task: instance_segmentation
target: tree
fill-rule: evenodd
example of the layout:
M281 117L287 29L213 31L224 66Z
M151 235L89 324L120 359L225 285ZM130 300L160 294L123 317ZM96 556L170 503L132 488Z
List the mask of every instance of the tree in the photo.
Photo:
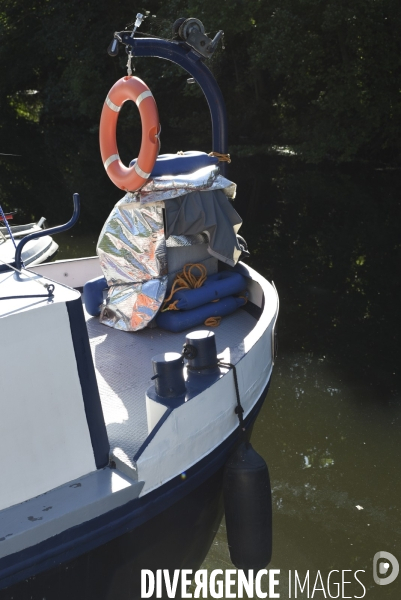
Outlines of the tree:
M201 19L210 35L223 28L225 49L218 50L209 65L217 78L227 102L231 146L238 152L243 147L252 152L263 151L272 146L289 146L307 161L318 162L326 158L341 162L361 158L398 161L400 156L401 111L400 92L401 84L400 45L401 7L398 0L234 0L188 0L145 0L132 9L120 0L111 3L101 0L95 6L89 1L73 0L67 3L56 0L0 0L0 69L3 84L0 93L0 124L30 119L32 129L43 130L45 137L50 128L74 125L91 135L96 134L101 107L107 90L125 71L126 56L122 50L118 59L111 59L105 52L115 30L120 30L135 19L136 11L148 15L140 30L164 37L171 37L171 24L180 16L195 16ZM207 106L197 86L188 86L186 74L170 63L156 59L136 59L137 72L151 87L157 99L163 127L163 150L197 148L211 151ZM123 154L131 139L121 131L121 147ZM137 115L127 110L124 120L135 122Z

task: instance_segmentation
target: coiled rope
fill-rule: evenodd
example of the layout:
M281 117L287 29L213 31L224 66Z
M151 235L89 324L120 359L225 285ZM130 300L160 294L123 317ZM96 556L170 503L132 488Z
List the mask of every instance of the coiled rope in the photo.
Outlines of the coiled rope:
M163 313L168 310L179 310L177 307L178 300L168 304L172 299L175 293L184 289L196 289L201 287L205 281L207 276L207 272L206 267L200 263L191 264L189 263L183 266L183 271L177 274L174 280L172 288L168 298L165 299L161 309ZM198 277L191 272L196 268L200 271L200 275Z
M184 289L196 289L201 287L204 283L207 277L207 268L201 263L187 263L183 268L182 272L178 273L175 278L169 296L164 300L161 311L164 312L170 310L179 310L177 306L178 300L171 302L175 293ZM210 317L204 321L204 325L211 327L215 327L219 326L222 317L218 316L214 317ZM196 276L193 272L194 269L198 269L200 275ZM218 299L213 302L219 301Z

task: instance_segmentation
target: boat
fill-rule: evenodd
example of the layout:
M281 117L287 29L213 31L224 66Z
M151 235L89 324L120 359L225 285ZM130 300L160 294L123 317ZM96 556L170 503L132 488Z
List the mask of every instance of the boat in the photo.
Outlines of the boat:
M275 286L241 260L219 260L216 246L210 255L212 236L194 233L164 236L163 211L171 198L171 188L164 203L154 202L154 195L167 193L156 186L169 177L152 178L116 206L98 239L114 240L113 219L128 209L135 218L109 251L99 240L97 256L46 263L27 269L23 259L23 247L43 231L23 237L9 266L0 272L0 317L2 381L1 394L0 448L3 457L0 496L0 600L45 599L122 600L142 597L141 573L173 572L178 569L197 570L205 559L225 510L234 515L230 546L237 567L265 568L271 557L271 502L266 466L261 459L247 470L247 457L255 458L248 438L269 388L275 356L278 297ZM108 53L116 55L120 43L134 56L155 56L180 64L202 87L211 111L214 151L218 156L227 155L226 109L219 87L203 60L212 54L222 32L211 41L198 19L181 19L175 26L175 41L135 36L141 19L139 14L133 31L116 32ZM238 309L222 318L218 328L201 324L175 332L157 327L157 318L165 309L174 274L188 263L205 265L208 278L213 271L218 281L237 276L246 286ZM165 241L163 259L154 261L162 271L146 276L147 296L129 282L123 303L115 294L119 281L116 275L105 282L105 269L116 256L115 248L126 248L130 239L131 265L141 268L140 258L147 247L146 264L156 257L148 250ZM216 193L228 188L224 162L172 178L195 186L205 180L220 183ZM50 237L73 226L79 217L80 195L73 194L74 211L69 223L46 231ZM247 544L258 556L235 559ZM137 201L143 193L149 202Z
M18 244L20 239L24 236L43 231L46 219L43 217L36 223L13 225L8 225L8 215L4 215L7 220L7 225L0 226L0 269L3 268L4 263L8 264L13 262L15 251L15 244ZM46 261L56 254L59 246L48 234L37 239L33 239L25 245L22 257L25 266L34 266ZM0 223L5 221L0 215ZM11 239L11 235L14 238L15 242Z
M8 227L4 225L0 227L0 233L3 234L6 239L10 239L10 230L14 238L18 238L23 237L32 233L38 232L45 228L46 219L43 217L36 223L21 224L17 225L9 225L9 221L12 220L15 213L6 213L4 215L8 225ZM3 222L4 224L4 220L0 215L0 223Z

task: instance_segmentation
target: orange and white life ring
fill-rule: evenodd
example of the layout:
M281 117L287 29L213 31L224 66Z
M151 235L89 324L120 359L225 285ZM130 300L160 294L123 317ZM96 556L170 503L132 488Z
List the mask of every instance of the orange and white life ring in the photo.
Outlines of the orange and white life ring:
M147 85L139 78L131 76L125 76L116 82L110 90L103 107L100 123L100 147L103 163L107 173L116 186L126 191L136 191L145 184L151 173L158 155L160 145L159 140L160 131L159 116L155 100ZM137 105L140 113L142 125L142 139L140 151L136 163L131 167L125 167L119 157L116 139L116 130L119 111L126 100L133 100Z

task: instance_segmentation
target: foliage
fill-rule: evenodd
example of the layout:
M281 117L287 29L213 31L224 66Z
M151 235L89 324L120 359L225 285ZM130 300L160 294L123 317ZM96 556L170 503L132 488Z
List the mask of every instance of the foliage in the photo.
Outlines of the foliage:
M112 59L105 53L113 33L133 21L138 10L147 14L142 30L165 37L171 37L171 23L180 16L196 16L203 21L210 36L220 29L225 31L225 49L218 50L209 65L217 78L227 102L230 130L230 144L256 149L287 145L307 161L318 162L327 158L340 162L360 158L397 162L400 158L401 110L401 43L400 39L401 11L399 0L245 0L222 0L218 3L211 0L141 0L141 4L133 8L119 0L112 3L101 0L94 5L87 0L30 0L0 0L0 70L2 77L0 96L0 127L6 122L28 119L47 135L48 129L64 125L76 126L92 135L96 134L99 116L106 92L125 69L126 55L121 51L119 59ZM157 99L163 126L164 151L193 148L210 150L210 133L204 125L209 120L207 106L198 88L187 84L186 75L172 64L155 59L136 59L136 73L150 85ZM124 152L131 136L122 132L121 144ZM126 111L127 123L136 121L135 112ZM27 90L39 91L35 95L27 94Z
M279 7L269 0L263 4L265 13L261 21L260 45L252 47L252 65L263 67L268 56L270 76L280 83L275 101L284 136L292 133L292 139L286 139L295 145L308 160L315 161L328 156L344 162L359 156L370 157L395 155L400 159L401 93L401 41L398 33L401 25L401 6L397 0L281 0Z

